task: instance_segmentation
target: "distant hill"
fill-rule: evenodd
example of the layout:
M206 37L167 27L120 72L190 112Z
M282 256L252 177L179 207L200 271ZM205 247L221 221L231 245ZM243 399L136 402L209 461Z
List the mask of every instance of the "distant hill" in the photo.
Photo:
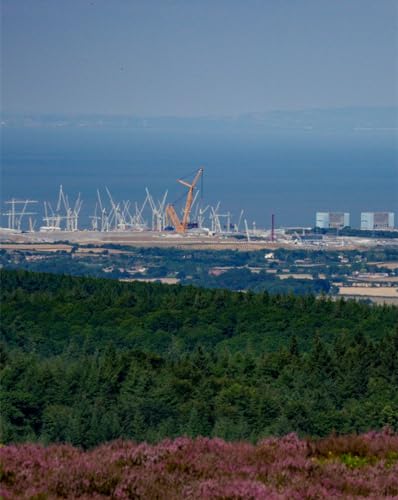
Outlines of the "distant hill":
M152 130L168 132L174 131L187 132L202 131L225 132L257 132L268 131L298 132L353 131L357 132L398 130L398 107L349 107L345 108L289 110L277 110L242 114L234 116L200 116L196 117L160 116L114 115L33 114L19 115L4 113L2 117L2 127L53 128L85 128L147 130Z

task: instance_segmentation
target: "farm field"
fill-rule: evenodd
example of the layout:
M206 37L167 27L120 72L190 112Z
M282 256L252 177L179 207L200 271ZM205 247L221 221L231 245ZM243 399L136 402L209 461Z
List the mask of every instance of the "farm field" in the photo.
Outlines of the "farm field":
M392 270L398 269L398 262L394 261L390 262L369 262L369 265L372 265L371 264L377 267L379 267L386 268Z
M398 290L393 287L384 287L352 286L347 286L339 288L339 295L348 296L356 296L379 297L398 298Z

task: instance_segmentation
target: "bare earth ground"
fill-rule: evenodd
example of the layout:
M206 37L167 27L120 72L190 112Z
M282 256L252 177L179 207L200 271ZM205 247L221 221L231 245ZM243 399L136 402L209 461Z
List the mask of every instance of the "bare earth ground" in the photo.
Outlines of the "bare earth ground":
M339 296L343 296L348 299L369 299L373 302L379 304L385 304L398 305L398 289L393 287L363 287L357 286L353 287L348 286L344 287L340 287L338 294Z
M245 239L227 238L219 235L213 236L192 233L183 236L168 232L158 233L149 231L137 232L111 232L105 233L90 231L82 231L72 232L60 231L48 233L12 233L8 231L0 230L0 240L2 248L13 248L8 245L17 243L24 244L34 244L35 246L29 248L47 251L68 250L58 242L101 245L110 243L140 247L167 247L198 249L224 250L229 249L247 251L263 249L288 248L300 248L333 250L342 249L348 250L353 249L363 249L378 244L382 244L381 240L371 240L363 238L353 238L341 237L324 239L322 246L315 244L296 245L293 241L281 239L276 242L264 240L253 240L249 242ZM398 242L391 241L387 244L398 245ZM50 250L49 244L56 244ZM47 246L38 247L42 244Z
M378 267L386 268L392 270L398 269L398 262L371 262L367 263L370 265L374 265Z
M398 289L391 287L364 287L358 286L352 287L348 286L346 287L340 287L339 292L340 295L352 295L374 297L381 297L398 298Z
M119 279L119 281L126 282L137 282L135 281L142 282L146 282L151 283L160 282L164 284L168 284L173 285L173 284L177 284L181 281L177 278L170 278L164 277L166 278L123 278Z
M60 251L69 252L71 251L72 247L71 245L63 244L20 244L4 243L0 243L0 249L11 250L36 251L45 252L50 252L52 253Z
M287 274L283 274L279 275L279 278L282 279L287 279L291 278L296 279L304 279L313 280L313 276L311 274L299 273L289 273Z

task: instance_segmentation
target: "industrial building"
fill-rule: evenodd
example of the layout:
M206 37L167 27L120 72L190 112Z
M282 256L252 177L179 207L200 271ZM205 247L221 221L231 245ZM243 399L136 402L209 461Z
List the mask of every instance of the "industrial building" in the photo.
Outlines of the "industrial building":
M316 212L316 218L315 227L323 229L341 229L350 226L350 214L347 212Z
M377 230L394 229L394 212L361 212L361 230Z

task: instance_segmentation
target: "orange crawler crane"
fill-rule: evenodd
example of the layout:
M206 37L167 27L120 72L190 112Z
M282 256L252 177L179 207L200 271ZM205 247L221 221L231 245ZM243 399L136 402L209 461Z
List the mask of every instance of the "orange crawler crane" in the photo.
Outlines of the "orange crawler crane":
M196 185L199 179L203 173L203 168L200 168L197 172L191 184L178 178L178 182L188 188L188 192L184 210L183 215L183 219L181 222L178 216L173 205L169 203L166 208L166 213L171 222L174 227L176 232L184 234L188 228L189 218L193 200L193 192Z

